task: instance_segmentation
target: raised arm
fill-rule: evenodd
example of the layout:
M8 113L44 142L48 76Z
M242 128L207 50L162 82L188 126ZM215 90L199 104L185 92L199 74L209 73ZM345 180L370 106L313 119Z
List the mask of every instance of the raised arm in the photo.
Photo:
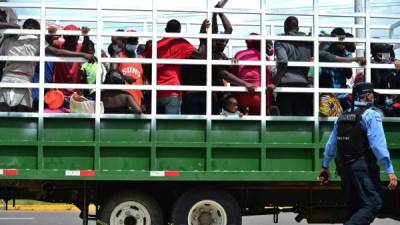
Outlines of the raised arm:
M233 29L231 24L229 20L224 13L218 13L221 19L224 29L224 33L227 34L232 34ZM215 6L215 8L223 8L224 4L224 3L220 2L218 2ZM215 23L218 29L218 25L216 21L214 21L214 17L213 19L213 25ZM214 33L218 33L218 30L217 31ZM222 3L223 5L220 4ZM226 4L226 1L225 3Z
M233 30L232 26L229 20L224 13L219 13L219 15L221 19L222 23L224 27L224 33L227 34L232 34Z
M347 63L352 62L356 62L362 66L366 65L366 61L365 57L347 57L337 56L329 52L329 50L331 43L321 43L319 50L319 57L321 62L342 62Z
M218 25L217 14L215 13L213 13L212 20L212 33L214 34L218 33Z
M55 56L73 57L81 57L86 59L90 62L94 62L95 60L95 59L94 55L86 53L80 52L76 52L63 49L59 49L52 46L47 46L46 49L47 52Z
M198 50L199 54L200 52L201 58L205 59L207 56L207 39L202 38L201 37L199 46ZM210 23L208 19L205 19L202 24L200 29L200 33L206 33L210 26Z
M94 50L95 51L92 45L92 43L88 34L90 31L90 29L91 28L83 26L81 30L83 37L84 35L82 46L82 52L93 54L94 54Z

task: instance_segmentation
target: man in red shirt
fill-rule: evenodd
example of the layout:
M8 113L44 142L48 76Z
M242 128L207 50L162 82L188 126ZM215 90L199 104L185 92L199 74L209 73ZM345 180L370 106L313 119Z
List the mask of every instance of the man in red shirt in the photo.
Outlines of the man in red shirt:
M81 62L64 63L66 62L56 62L54 66L53 77L53 83L71 83L76 84L81 83L81 76L80 72ZM82 44L78 43L79 36L75 36L63 35L64 40L58 40L54 41L54 47L60 49L64 49L75 52L81 52L82 48L83 48ZM80 31L80 28L72 24L65 27L64 26L64 30L76 31ZM70 96L75 91L71 89L61 89L65 96ZM84 30L81 31L84 32Z
M195 47L186 40L182 38L164 38L157 42L157 59L188 59L195 51ZM157 114L180 114L181 100L182 93L179 91L157 91ZM182 65L158 64L157 67L157 85L180 85L180 77ZM168 22L165 31L168 33L181 33L181 23L174 19ZM146 52L146 58L152 58L152 47L149 45ZM146 74L149 80L151 76L151 70L146 70Z

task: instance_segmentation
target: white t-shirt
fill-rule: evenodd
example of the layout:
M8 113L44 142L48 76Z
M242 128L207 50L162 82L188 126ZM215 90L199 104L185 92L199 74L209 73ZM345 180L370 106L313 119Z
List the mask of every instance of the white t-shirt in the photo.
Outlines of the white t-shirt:
M224 109L223 108L220 114L220 115L235 116L240 116L240 112L241 113L238 109L236 112L230 112Z
M40 40L39 36L33 35L18 35L20 36L14 35L16 36L9 37L4 40L0 49L0 55L7 56L38 56L40 52ZM35 67L37 62L32 61L30 62L26 61L26 62L7 61L3 71L4 76L9 73L12 74L23 74L31 77L34 75Z

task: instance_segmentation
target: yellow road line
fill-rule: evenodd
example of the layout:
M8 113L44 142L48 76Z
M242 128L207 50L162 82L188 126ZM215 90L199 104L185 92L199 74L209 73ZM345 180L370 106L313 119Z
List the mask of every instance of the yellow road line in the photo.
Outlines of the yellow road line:
M11 207L13 206L11 205L8 206L8 210L19 211L77 211L75 212L80 211L77 207L71 204L62 204L58 205L59 204L55 205L15 205L15 207ZM90 205L89 207L89 211L93 212L95 211L95 207L94 205ZM0 205L0 210L5 210L5 206L4 205Z

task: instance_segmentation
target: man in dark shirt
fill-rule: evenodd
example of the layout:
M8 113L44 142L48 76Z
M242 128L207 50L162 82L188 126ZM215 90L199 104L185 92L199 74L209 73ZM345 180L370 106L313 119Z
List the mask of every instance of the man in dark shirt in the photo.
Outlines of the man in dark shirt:
M356 51L356 47L354 43L344 42L336 42L334 43L322 43L319 50L320 60L322 62L357 62L361 65L365 64L365 57L351 57L351 54ZM352 68L321 68L320 77L320 87L333 88L345 88L347 87L346 83L348 78L349 80L352 76ZM333 29L331 33L331 37L336 37L340 40L344 40L346 37L353 38L353 34L346 33L344 29L339 27Z
M277 59L277 72L273 79L273 83L267 86L268 91L273 90L276 86L283 87L308 87L308 77L309 67L288 67L288 62L292 61L309 62L313 54L313 42L289 41L277 41L275 44L275 51ZM278 93L277 98L277 103L281 115L286 116L310 116L312 105L312 95L305 93ZM292 36L298 36L299 32L298 19L293 16L289 16L285 21L284 25L285 35Z

